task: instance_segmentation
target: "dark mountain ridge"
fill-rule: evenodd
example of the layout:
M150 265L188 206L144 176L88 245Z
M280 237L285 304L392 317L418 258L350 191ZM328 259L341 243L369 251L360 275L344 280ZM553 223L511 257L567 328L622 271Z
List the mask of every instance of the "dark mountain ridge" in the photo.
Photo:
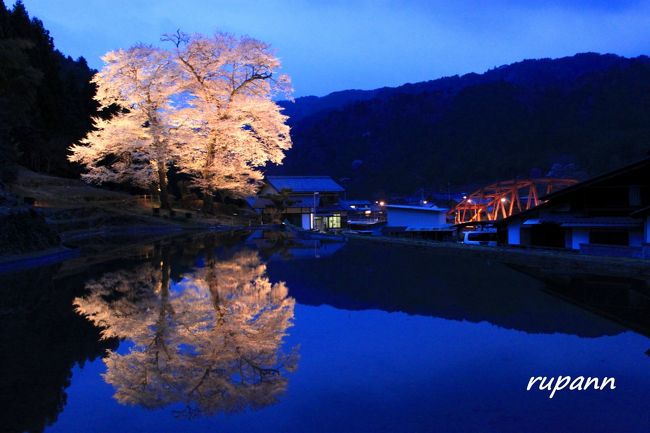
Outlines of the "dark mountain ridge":
M602 55L595 53L581 53L573 56L556 59L528 59L508 65L503 65L489 70L482 74L470 73L461 76L457 75L416 83L409 83L396 87L385 87L369 90L362 90L356 89L337 91L321 97L313 96L307 96L296 98L295 102L287 101L279 101L285 113L295 122L322 111L341 108L351 103L368 100L378 97L389 97L396 94L412 94L436 92L455 93L468 86L497 81L503 81L515 84L535 86L557 84L567 84L572 82L582 75L624 64L628 59L611 54ZM641 56L637 58L650 61L646 56Z
M538 174L569 167L563 174L590 175L645 156L650 147L650 57L627 58L609 54L585 53L558 59L526 60L492 69L482 74L468 74L397 87L363 91L357 90L337 92L323 97L298 98L295 103L283 103L290 118L294 147L288 154L284 165L270 169L272 173L293 174L330 174L344 182L353 195L408 194L419 188L444 191L496 180L529 176L532 170Z

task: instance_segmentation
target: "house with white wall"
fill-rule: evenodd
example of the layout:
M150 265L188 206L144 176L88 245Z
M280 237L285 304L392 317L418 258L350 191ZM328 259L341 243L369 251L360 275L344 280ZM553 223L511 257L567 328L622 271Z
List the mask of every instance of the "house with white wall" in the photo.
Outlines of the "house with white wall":
M277 211L274 206L271 198L275 198L282 194L284 198L281 211L283 220L307 230L333 230L340 229L345 223L347 210L340 205L341 195L345 192L344 188L328 176L266 176L264 185L256 197L251 198L249 202L254 209L263 214L270 214Z
M449 209L438 207L434 205L396 205L390 204L385 206L387 222L383 232L388 235L427 238L441 240L451 237L454 230L447 221L447 216Z
M583 253L592 254L650 258L650 158L638 162L557 191L542 198L542 203L538 206L512 216L496 223L503 243L515 246L560 248L579 251Z

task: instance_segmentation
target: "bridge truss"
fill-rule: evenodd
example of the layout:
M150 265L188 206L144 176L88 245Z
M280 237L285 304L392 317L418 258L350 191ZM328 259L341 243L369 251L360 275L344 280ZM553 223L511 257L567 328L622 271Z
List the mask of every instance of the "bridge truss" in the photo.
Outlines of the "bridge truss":
M540 198L555 191L577 183L576 179L550 178L538 178L536 179L512 180L498 182L484 187L464 197L450 212L454 217L455 224L486 221L495 221L534 207L540 204Z

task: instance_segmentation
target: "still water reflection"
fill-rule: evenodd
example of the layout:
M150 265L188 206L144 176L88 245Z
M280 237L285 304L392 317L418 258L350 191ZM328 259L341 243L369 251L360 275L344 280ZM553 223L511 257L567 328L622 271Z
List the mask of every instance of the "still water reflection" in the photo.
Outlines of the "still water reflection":
M382 432L535 432L539 431L650 432L650 358L644 352L650 348L643 319L635 321L637 332L567 302L568 294L550 296L548 283L497 263L431 251L354 242L333 244L284 238L276 234L246 233L170 239L133 247L100 248L59 265L0 276L2 369L0 375L1 432L100 432ZM549 400L546 394L524 391L532 375L616 376L618 389L609 393L566 393ZM636 311L635 317L648 317L648 296L637 290L620 309ZM584 296L571 301L583 304Z
M172 282L170 276L170 259L165 251L155 262L138 266L132 270L110 272L88 282L85 287L90 294L75 299L76 310L100 328L103 339L120 338L129 343L128 352L109 351L104 359L107 369L103 377L115 390L115 399L121 403L149 408L158 408L181 403L185 406L176 414L189 417L241 410L248 406L259 407L272 404L286 388L286 372L294 371L297 361L297 352L284 353L281 344L294 313L294 299L289 297L284 282L271 283L266 275L266 268L255 251L239 251L230 258L217 261L211 253L201 266L182 274L177 282Z

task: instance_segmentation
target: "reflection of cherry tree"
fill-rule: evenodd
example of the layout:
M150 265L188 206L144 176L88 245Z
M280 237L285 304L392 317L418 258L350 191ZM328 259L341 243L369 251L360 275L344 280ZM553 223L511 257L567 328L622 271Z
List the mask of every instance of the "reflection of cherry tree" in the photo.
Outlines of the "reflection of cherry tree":
M257 407L272 404L286 388L287 380L283 373L293 371L297 361L297 352L284 353L281 348L286 331L291 324L295 302L283 282L272 284L266 276L266 268L255 252L243 251L226 261L207 260L205 266L183 276L180 282L170 287L170 272L168 262L163 259L159 266L145 265L134 271L109 274L87 284L90 294L75 301L78 311L103 329L104 337L115 336L128 339L134 344L126 355L111 351L105 361L108 371L103 377L116 388L115 398L120 402L154 408L179 403L185 405L184 415L240 410L248 406Z

